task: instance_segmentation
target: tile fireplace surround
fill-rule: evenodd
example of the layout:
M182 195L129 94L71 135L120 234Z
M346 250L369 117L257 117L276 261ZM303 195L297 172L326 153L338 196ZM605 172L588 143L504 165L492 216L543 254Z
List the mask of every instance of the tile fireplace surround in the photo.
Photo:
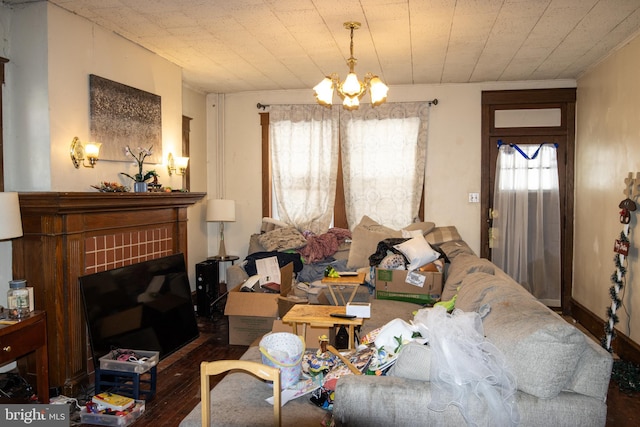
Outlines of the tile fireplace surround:
M85 193L37 192L19 194L24 234L22 238L13 240L13 277L25 278L34 289L36 310L46 310L49 357L49 381L51 387L60 387L64 395L75 395L80 386L88 382L88 373L93 370L88 364L89 359L86 329L78 280L80 276L182 252L187 260L187 208L203 198L206 193Z

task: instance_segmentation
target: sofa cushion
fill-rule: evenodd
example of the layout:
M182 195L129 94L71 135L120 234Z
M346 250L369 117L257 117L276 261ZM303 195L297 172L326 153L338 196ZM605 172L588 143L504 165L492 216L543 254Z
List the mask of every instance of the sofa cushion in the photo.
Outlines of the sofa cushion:
M476 272L482 272L490 274L493 274L497 267L488 260L472 254L463 253L458 255L450 264L447 271L447 275L441 296L441 300L446 301L450 300L458 292L458 288L462 285L463 279L469 274Z
M596 398L603 402L606 401L613 361L611 354L593 340L585 339L586 343L585 348L579 359L574 376L566 388L571 391L581 394Z
M395 363L389 370L388 375L402 378L426 381L430 381L431 361L431 348L427 345L420 344L414 341L412 341L401 348Z
M268 251L282 251L301 248L307 244L307 242L303 235L294 227L282 227L267 232L260 235L258 238L259 243Z
M494 295L492 302L508 299L535 299L531 294L515 282L493 274L480 271L476 271L470 273L465 276L460 284L457 298L455 303L455 307L464 311L478 311L482 305L487 303L487 294L492 291Z
M450 242L445 242L437 246L447 257L451 262L456 257L461 254L466 254L475 255L474 251L470 248L466 242L462 241L448 241Z
M586 346L584 335L525 291L521 290L515 282L501 281L494 276L479 272L471 275L461 288L456 306L464 310L476 305L489 304L490 312L482 319L486 337L504 354L510 370L516 377L519 390L547 400L556 396L571 384L577 364Z

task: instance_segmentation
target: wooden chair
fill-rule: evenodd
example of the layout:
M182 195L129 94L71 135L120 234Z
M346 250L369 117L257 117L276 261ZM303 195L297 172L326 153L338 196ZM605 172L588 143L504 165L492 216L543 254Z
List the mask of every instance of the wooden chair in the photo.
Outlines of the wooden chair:
M202 427L210 427L210 406L211 404L209 375L217 375L235 369L249 372L262 379L269 381L273 381L274 399L273 405L274 413L274 426L281 427L281 415L280 411L281 405L281 393L280 370L257 362L236 360L219 360L221 361L205 362L201 362L201 401Z

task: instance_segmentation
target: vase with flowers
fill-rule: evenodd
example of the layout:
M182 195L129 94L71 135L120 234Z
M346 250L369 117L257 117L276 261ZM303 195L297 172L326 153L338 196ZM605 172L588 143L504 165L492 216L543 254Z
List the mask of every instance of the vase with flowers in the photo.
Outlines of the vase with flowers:
M144 162L146 158L152 154L152 146L147 149L139 147L137 149L137 154L132 151L129 146L125 146L125 156L133 158L134 162L138 169L138 171L134 176L124 172L119 173L135 181L134 182L134 192L147 192L148 189L147 180L158 176L155 170L143 171Z

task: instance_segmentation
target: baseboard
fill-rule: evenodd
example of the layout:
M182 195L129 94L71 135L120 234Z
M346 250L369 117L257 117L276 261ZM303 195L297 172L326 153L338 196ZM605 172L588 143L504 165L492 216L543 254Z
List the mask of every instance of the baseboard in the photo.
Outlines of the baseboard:
M581 304L572 299L571 302L571 316L593 335L600 340L604 335L605 321L601 319ZM616 329L616 335L611 346L613 350L621 359L635 363L640 365L640 346L628 337Z

